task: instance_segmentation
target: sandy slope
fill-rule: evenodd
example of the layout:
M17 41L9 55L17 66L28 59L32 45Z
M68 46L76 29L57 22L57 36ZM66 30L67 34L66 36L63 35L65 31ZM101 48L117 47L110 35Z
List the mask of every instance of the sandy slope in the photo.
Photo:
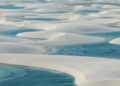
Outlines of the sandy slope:
M112 40L108 43L119 45L120 45L120 38L116 38Z
M87 36L71 33L57 32L42 31L38 32L28 32L17 34L18 37L28 38L33 40L35 41L30 43L34 44L38 44L48 46L56 46L67 45L71 45L80 44L78 45L82 44L80 45L84 44L99 43L106 41L103 39L105 38L99 37Z
M99 58L86 57L74 56L55 56L49 55L31 54L32 55L28 54L0 54L0 63L12 64L16 65L20 65L36 67L41 68L39 67L46 68L56 70L68 73L74 76L76 80L76 84L79 86L119 86L120 84L120 60L111 59Z

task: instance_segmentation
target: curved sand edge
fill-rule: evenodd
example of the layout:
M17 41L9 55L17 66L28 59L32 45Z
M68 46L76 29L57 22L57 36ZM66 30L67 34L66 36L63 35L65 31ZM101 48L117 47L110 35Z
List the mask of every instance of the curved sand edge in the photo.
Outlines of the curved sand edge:
M75 78L75 83L79 86L119 86L120 82L119 83L120 77L120 67L119 69L120 64L120 60L109 59L99 58L86 57L76 56L61 56L49 55L31 54L32 55L24 54L0 54L0 63L10 64L17 65L29 66L34 67L51 69L65 72L70 74L74 76Z
M111 44L120 45L120 38L116 38L112 40L109 42Z

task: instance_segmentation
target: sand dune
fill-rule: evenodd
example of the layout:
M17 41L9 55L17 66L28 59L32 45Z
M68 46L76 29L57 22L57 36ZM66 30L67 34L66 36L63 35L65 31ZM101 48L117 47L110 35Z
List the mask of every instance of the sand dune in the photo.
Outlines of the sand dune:
M96 43L104 42L104 38L100 37L85 36L77 34L71 33L57 32L42 31L38 32L28 32L17 34L18 37L28 38L29 39L34 40L30 43L44 45L49 46L53 46L68 45L83 44L87 44Z
M82 33L80 34L87 33L91 33L104 32L109 32L116 31L120 31L119 29L114 29L109 27L97 25L91 24L93 23L90 24L86 23L88 24L84 23L67 23L69 24L64 24L59 26L55 29L50 30L50 31L63 32L77 33Z
M120 60L109 59L99 58L86 57L74 56L65 56L43 55L37 55L19 54L0 54L0 63L12 64L17 65L21 65L34 67L41 68L46 68L61 71L68 73L74 76L76 80L76 84L79 86L112 86L119 86L120 82L119 83L120 77L120 67L119 69L120 64Z
M0 42L0 53L15 53L13 54L18 53L30 53L28 54L34 53L32 54L37 53L38 54L39 53L43 53L47 51L41 46L33 46L28 44L24 44L24 45L20 43L8 42Z
M120 45L120 38L117 38L112 40L108 43L119 45Z

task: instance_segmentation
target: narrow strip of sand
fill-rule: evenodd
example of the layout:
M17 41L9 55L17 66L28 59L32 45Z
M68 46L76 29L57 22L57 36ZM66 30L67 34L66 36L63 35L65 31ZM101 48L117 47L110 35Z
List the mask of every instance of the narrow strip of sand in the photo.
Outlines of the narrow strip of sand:
M71 74L72 75L75 77L75 83L79 86L119 86L120 84L120 60L110 59L98 58L75 56L61 56L49 55L31 54L32 55L28 54L0 54L0 63L9 64L17 65L28 66L40 68L44 68L51 69L55 70L60 71Z

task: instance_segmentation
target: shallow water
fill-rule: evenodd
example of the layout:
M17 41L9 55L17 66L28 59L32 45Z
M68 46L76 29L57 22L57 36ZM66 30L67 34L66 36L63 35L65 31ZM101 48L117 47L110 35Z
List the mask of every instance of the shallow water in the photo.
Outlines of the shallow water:
M61 19L49 18L24 18L24 20L28 20L37 21L59 21Z
M105 5L109 5L120 6L120 3L118 3L112 2L114 3L110 2L100 2L96 4Z
M50 50L52 51L48 53L50 54L61 55L65 55L80 56L89 56L96 57L111 58L116 58L120 59L120 45L114 45L106 43L99 43L101 44L96 44L82 45L77 45L69 46L55 47Z
M3 36L15 36L20 33L26 32L30 32L41 31L39 30L32 29L22 28L18 28L20 29L10 30L0 31L0 35Z
M74 79L73 77L67 74L59 72L49 70L39 69L41 70L35 69L34 69L27 67L16 66L4 65L1 64L0 67L0 86L75 86Z
M2 5L4 6L0 5L0 9L23 9L24 7L17 6L9 5Z
M55 47L51 47L50 50L51 50L48 54L62 55L66 55L81 56L87 56L98 57L109 58L113 58L120 59L120 45L116 45L110 44L108 42L113 39L119 37L120 37L120 32L118 31L116 32L109 32L101 33L87 34L85 35L92 36L104 37L106 38L106 42L102 43L93 44L83 45L75 45L65 46Z
M116 38L120 37L120 31L112 31L114 32L110 32L98 33L90 34L86 34L84 35L93 36L104 37L110 39Z
M84 10L80 11L75 12L77 13L87 14L92 13L99 13L101 11L99 10Z

